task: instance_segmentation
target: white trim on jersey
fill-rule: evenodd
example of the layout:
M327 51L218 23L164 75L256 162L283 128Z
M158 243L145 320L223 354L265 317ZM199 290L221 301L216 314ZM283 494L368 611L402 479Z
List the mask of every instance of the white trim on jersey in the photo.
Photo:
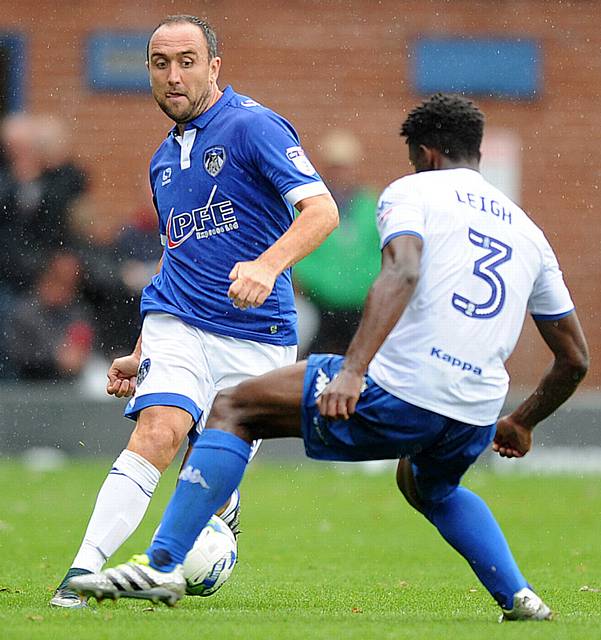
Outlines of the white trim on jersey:
M330 193L325 184L321 181L317 181L297 186L285 194L284 197L288 203L294 206L300 201L306 198Z
M188 169L191 165L190 157L192 148L195 140L197 129L194 127L184 131L183 137L176 135L175 138L180 145L181 148L180 153L180 168L183 170Z

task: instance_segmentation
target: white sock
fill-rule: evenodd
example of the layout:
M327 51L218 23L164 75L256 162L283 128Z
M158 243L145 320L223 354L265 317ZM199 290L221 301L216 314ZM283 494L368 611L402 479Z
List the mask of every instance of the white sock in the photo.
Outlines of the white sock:
M125 449L118 457L101 488L81 546L71 566L98 572L110 556L123 544L139 525L146 511L151 498L160 478L160 471L140 455Z

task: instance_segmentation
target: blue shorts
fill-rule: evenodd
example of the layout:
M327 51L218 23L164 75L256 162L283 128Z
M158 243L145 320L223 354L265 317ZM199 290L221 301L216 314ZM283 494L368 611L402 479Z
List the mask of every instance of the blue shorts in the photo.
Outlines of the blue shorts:
M335 376L344 361L342 356L316 354L309 357L304 382L302 416L302 430L307 455L313 459L336 461L357 461L408 458L412 461L417 490L423 500L442 500L457 486L466 470L491 443L495 432L495 425L481 426L470 425L413 405L388 393L367 376L365 389L361 395L354 414L347 421L325 419L319 412L315 402L324 385Z

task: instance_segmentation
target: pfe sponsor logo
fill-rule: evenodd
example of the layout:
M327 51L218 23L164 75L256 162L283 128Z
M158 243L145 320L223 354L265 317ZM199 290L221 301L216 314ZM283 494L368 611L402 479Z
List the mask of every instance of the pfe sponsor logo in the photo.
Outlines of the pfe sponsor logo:
M173 207L169 214L166 231L168 249L174 249L178 247L194 234L198 240L239 229L231 200L226 200L216 203L212 203L216 190L216 184L212 190L208 200L204 206L196 208L189 212L176 213Z

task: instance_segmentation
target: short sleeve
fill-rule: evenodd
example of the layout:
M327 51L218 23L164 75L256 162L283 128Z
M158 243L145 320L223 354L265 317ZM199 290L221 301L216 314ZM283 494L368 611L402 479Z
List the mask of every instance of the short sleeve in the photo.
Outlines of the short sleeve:
M532 293L528 302L528 309L535 320L551 321L556 320L568 315L574 311L574 306L555 255L546 239L543 251L543 262L540 273L535 281Z
M270 111L265 111L247 128L246 137L251 155L255 160L258 170L292 206L304 198L330 193L323 181L305 154L295 130L285 119Z
M413 235L423 239L425 227L425 215L421 196L412 181L401 178L384 190L378 202L377 209L377 225L380 238L380 245L382 249L394 238L401 235Z
M153 157L150 164L149 171L149 181L151 190L153 206L157 215L159 228L160 240L162 246L165 246L167 240L165 224L161 219L156 198L155 182L157 177L154 165L154 157Z

